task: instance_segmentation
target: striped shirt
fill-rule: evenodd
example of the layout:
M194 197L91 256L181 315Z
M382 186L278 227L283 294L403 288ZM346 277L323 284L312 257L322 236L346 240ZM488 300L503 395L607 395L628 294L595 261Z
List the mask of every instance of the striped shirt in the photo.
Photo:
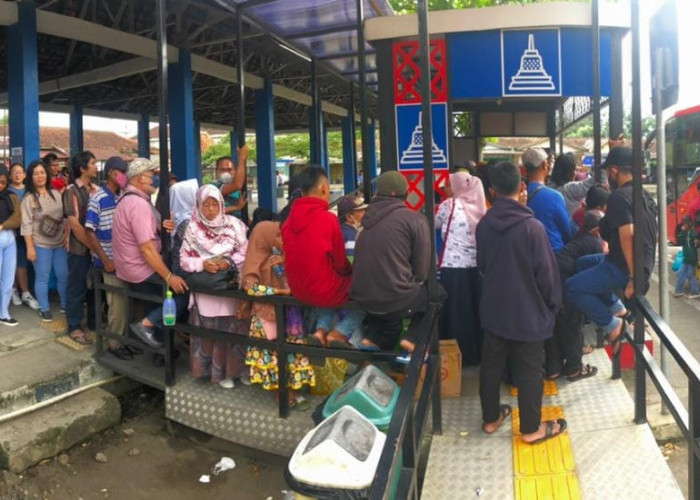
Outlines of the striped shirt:
M94 231L98 241L107 256L113 261L112 234L113 218L116 207L117 196L104 184L90 197L87 210L85 228ZM95 266L102 268L103 264L96 255L92 254Z

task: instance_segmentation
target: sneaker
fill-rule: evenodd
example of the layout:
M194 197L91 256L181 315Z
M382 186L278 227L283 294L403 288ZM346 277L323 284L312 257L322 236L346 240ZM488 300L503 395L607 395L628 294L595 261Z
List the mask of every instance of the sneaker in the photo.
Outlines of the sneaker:
M21 297L22 302L33 310L39 310L40 306L38 302L32 295L30 292L24 292Z
M12 297L11 297L13 305L18 306L22 305L22 300L17 290L13 288L12 293Z
M219 386L226 389L233 389L235 386L233 379L227 378L225 379L224 379L219 382Z
M154 328L145 326L140 322L136 322L129 325L131 331L135 336L141 340L147 345L153 348L158 349L163 348L163 343L158 340L156 336Z
M40 311L39 314L43 322L50 322L54 320L50 311Z
M691 299L695 299L700 298L700 293L695 293L693 294L689 294L687 298Z
M674 298L680 298L685 296L686 295L682 292L674 292L673 295Z
M59 308L59 310L60 314L65 315L66 315L66 309L62 308Z
M12 327L18 325L18 321L16 319L9 317L11 318L0 318L0 324L1 324Z
M243 385L246 386L250 386L251 384L250 376L248 375L244 375L239 378L239 382Z

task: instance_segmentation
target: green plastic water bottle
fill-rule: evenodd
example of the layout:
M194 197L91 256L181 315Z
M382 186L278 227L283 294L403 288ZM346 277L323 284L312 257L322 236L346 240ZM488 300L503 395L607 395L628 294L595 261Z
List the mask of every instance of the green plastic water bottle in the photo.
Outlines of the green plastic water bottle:
M171 326L175 325L177 313L176 309L176 305L174 300L172 296L172 291L168 290L166 293L166 298L163 304L163 324L166 326Z

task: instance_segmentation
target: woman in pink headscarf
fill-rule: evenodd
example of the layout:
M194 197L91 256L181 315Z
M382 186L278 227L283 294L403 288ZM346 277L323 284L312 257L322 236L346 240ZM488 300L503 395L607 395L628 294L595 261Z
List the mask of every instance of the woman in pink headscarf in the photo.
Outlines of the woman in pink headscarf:
M450 175L449 186L451 194L439 207L436 217L436 226L441 232L443 247L438 259L440 282L448 293L440 322L440 337L444 339L456 339L459 344L464 365L479 365L481 358L481 350L483 338L479 315L479 298L481 291L481 278L477 270L476 257L476 226L486 212L486 205L483 187L480 179L465 172L457 172Z

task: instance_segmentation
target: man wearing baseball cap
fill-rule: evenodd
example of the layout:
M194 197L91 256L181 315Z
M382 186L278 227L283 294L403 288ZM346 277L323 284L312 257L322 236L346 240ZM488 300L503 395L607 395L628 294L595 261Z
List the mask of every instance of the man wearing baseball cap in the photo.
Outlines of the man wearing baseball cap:
M607 333L615 354L619 351L625 319L629 311L614 293L623 289L625 298L630 299L635 295L634 280L634 259L633 244L635 231L642 231L643 247L644 289L636 291L644 294L648 290L650 277L654 267L657 234L656 205L652 198L644 190L642 195L643 215L642 220L633 220L633 182L634 174L631 148L618 146L611 149L605 163L601 166L607 170L608 180L613 191L609 198L605 217L600 222L600 235L609 243L609 253L596 265L577 274L566 282L565 289L566 298L570 301Z
M162 281L176 294L174 297L178 311L186 311L187 301L187 286L183 278L172 273L161 257L161 242L159 233L162 229L160 216L151 203L151 197L157 190L160 185L157 166L151 160L144 158L136 158L131 162L127 171L128 184L118 202L113 219L113 251L117 277L130 285L132 290L142 293L162 296ZM140 321L130 325L131 332L152 348L162 348L162 305L146 304L147 316ZM158 364L163 360L155 357L154 362Z
M119 156L113 156L108 159L104 166L105 180L103 184L89 199L85 226L88 238L92 243L92 251L93 266L104 271L102 275L104 283L111 286L126 288L126 284L114 275L115 270L112 243L113 216L117 205L117 198L119 194L127 185L127 162ZM111 333L123 335L126 328L126 297L118 293L107 291L106 295L108 310L107 328ZM108 340L108 352L121 359L128 360L133 359L133 353L130 346L119 346L114 340Z
M548 153L540 148L529 148L522 154L522 162L526 170L529 181L527 205L534 213L536 218L544 225L551 247L555 252L561 249L570 239L570 218L563 195L558 191L544 185L550 172L550 165Z
M392 350L399 339L404 318L417 317L426 311L428 298L426 282L430 265L430 230L425 216L406 207L405 202L408 190L408 182L402 174L396 171L389 171L381 174L377 179L377 191L369 206L368 212L362 220L362 229L357 240L355 250L354 277L350 296L368 312L366 335L362 341L364 345ZM414 339L404 337L400 344L407 352L412 352L415 346Z
M358 232L361 228L361 222L368 206L361 198L351 195L347 195L340 199L338 203L338 218L341 224L341 229L345 243L346 255L351 262L354 258L354 252L355 244Z

